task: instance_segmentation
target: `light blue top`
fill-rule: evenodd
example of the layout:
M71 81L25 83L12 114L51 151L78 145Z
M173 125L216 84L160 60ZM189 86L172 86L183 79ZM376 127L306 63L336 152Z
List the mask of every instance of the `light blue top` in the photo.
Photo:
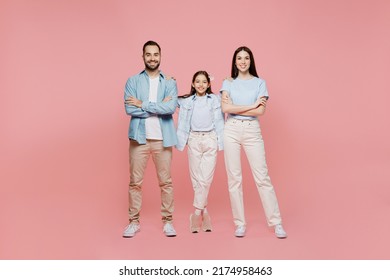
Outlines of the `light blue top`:
M157 115L159 118L163 139L163 147L170 147L176 145L177 139L174 123L172 116L176 110L177 104L177 90L176 81L172 79L168 80L165 79L165 75L160 71L158 89L157 102L149 102L149 77L146 71L144 69L142 72L129 78L125 86L124 95L125 100L131 96L143 101L141 109L135 106L125 104L126 113L131 116L128 133L128 138L136 141L140 144L146 144L145 119L153 115ZM167 102L162 102L165 97L172 96L171 100Z
M194 103L192 116L191 121L191 131L205 132L213 130L214 128L212 113L212 111L208 108L207 103L207 99L208 99L207 95L203 95L205 96L198 96L194 99Z
M193 116L193 111L195 100L198 96L194 95L187 98L178 98L179 109L180 108L178 119L178 125L177 132L178 142L176 146L177 150L183 151L188 140L191 128L191 120ZM220 95L214 94L206 94L207 98L207 106L211 113L213 125L213 129L214 129L217 135L218 147L219 150L223 150L223 139L224 119L224 115L221 108L221 100Z
M222 86L221 91L227 91L234 105L250 105L256 102L257 99L261 96L268 96L268 93L265 81L260 78L254 77L248 80L244 80L237 78L232 81L224 80ZM244 116L236 114L229 114L228 118L229 116L237 119L255 119L255 116Z

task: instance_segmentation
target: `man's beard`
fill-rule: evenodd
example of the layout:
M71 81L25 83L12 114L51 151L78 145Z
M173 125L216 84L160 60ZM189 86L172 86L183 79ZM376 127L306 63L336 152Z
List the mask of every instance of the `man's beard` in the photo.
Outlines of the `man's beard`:
M157 63L153 66L148 65L145 61L144 65L145 63L145 68L148 70L153 71L159 68L160 63L159 62Z

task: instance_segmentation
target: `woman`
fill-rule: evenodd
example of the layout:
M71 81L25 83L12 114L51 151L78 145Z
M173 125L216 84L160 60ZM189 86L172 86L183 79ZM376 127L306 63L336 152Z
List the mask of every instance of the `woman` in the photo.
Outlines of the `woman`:
M222 87L222 111L228 114L224 130L224 152L228 181L230 198L234 221L236 227L235 234L236 238L245 236L246 226L244 211L242 183L242 174L240 156L241 147L243 147L249 162L250 166L263 206L267 220L268 225L274 227L276 237L286 239L287 235L283 228L278 204L275 192L270 180L266 163L264 144L261 133L259 122L257 118L265 113L268 96L266 85L264 80L260 79L257 74L253 55L250 49L244 46L237 49L234 53L232 61L231 75L232 79L224 80Z

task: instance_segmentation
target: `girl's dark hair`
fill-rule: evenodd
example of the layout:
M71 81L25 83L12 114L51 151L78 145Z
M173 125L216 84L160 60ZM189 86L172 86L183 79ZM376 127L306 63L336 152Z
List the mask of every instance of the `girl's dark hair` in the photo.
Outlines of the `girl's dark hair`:
M202 71L197 71L193 76L192 80L190 93L182 96L179 96L179 98L187 98L195 94L196 94L196 89L194 88L192 84L195 82L197 76L200 75L204 75L206 78L209 84L209 86L206 90L206 94L207 93L211 94L212 92L210 81L210 77L208 73L206 71L200 70Z
M252 76L259 77L256 70L255 62L254 57L252 52L249 48L245 46L242 46L235 50L232 61L231 73L231 77L234 79L237 78L239 72L235 62L236 62L236 57L239 52L244 51L248 53L250 57L250 63L249 72Z

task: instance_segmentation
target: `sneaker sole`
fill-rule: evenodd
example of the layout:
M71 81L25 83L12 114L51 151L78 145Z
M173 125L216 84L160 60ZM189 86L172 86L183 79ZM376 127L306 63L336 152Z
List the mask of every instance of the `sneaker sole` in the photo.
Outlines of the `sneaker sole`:
M136 234L136 233L140 232L140 229L138 230L132 235L122 235L123 238L131 238L135 236Z

